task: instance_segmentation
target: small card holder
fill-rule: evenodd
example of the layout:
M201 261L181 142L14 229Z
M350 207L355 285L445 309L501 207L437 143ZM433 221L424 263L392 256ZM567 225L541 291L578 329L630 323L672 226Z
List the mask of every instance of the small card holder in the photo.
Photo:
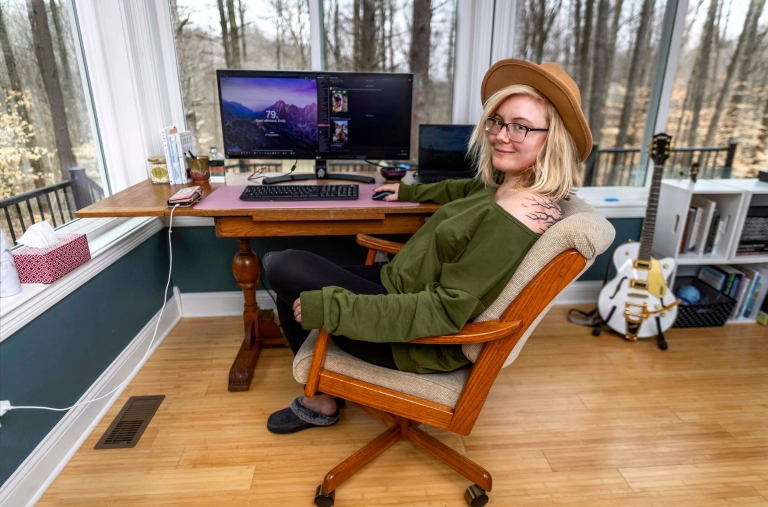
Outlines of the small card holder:
M198 185L193 187L186 187L180 190L170 197L167 202L168 206L175 206L188 207L197 203L202 197L202 190Z

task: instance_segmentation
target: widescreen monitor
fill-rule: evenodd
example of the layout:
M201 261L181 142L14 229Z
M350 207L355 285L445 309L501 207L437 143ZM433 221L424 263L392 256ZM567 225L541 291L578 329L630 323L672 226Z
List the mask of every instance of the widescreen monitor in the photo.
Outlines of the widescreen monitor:
M225 156L232 159L378 159L408 159L410 155L410 132L413 76L406 73L367 73L345 72L217 70L217 75Z

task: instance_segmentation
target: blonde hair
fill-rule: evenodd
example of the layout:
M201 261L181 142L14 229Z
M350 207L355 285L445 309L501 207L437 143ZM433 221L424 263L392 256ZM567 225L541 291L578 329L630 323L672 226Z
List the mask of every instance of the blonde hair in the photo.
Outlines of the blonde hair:
M486 119L493 116L504 101L514 95L525 95L540 101L546 106L549 126L545 141L538 154L535 164L521 176L516 187L517 191L526 191L542 194L556 200L567 199L575 187L582 183L578 170L579 166L579 156L575 142L566 128L560 115L552 103L531 86L517 84L503 88L490 97L485 103L481 118L475 127L469 142L469 152L479 178L490 186L499 187L501 174L492 165L492 148L485 130Z

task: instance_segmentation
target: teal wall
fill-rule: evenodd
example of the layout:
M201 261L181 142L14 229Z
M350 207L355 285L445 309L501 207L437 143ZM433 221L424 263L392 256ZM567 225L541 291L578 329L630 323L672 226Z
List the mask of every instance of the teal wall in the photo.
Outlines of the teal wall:
M641 235L643 218L621 218L619 219L609 219L609 221L614 227L616 231L616 236L613 243L606 252L602 254L596 259L594 263L578 280L585 281L604 280L606 267L610 264L610 256L616 246L630 240L635 241L639 241ZM615 272L612 268L611 278Z
M34 405L60 408L73 405L124 349L161 307L164 287L167 279L168 262L166 234L160 232L137 247L0 344L0 399L10 400L12 405ZM66 413L37 410L9 411L3 416L0 431L0 484L4 483L15 470Z
M239 250L238 241L233 238L216 238L214 227L178 227L173 230L172 235L174 259L173 282L182 293L232 291L238 290L232 271L231 263L234 256ZM260 257L270 251L280 251L288 249L297 249L309 251L319 254L339 265L363 264L368 250L356 244L354 236L333 236L331 237L287 237L255 238L251 239L251 247ZM397 236L396 240L403 240Z
M232 291L238 290L231 268L231 262L238 249L238 240L231 238L216 238L214 227L178 227L173 230L174 264L173 281L182 293ZM256 238L251 240L251 248L261 256L265 253L273 250L298 249L310 251L319 254L340 265L363 264L367 250L356 244L353 236ZM609 250L597 258L592 266L579 280L602 280L614 246L630 240L639 241L643 219L639 218L609 219L616 229L616 239ZM403 242L406 238L395 236L381 236Z

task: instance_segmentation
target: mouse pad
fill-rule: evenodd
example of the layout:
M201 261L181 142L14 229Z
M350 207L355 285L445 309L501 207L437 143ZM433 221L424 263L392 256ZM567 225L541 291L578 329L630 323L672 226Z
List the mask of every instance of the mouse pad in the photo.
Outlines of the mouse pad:
M359 198L355 200L320 200L294 201L265 201L261 202L247 201L241 201L239 198L246 186L221 186L193 207L198 210L245 209L279 209L334 208L405 207L416 207L419 203L376 201L372 199L373 190L382 185L378 184L359 184Z

